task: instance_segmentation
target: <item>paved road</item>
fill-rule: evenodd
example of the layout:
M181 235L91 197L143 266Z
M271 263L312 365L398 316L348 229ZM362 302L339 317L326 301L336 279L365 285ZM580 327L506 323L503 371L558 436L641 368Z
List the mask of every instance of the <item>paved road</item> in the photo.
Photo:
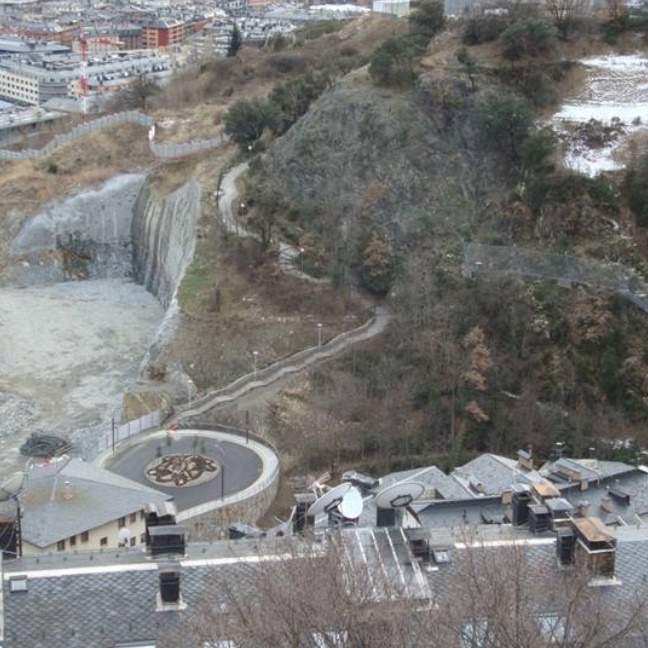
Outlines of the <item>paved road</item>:
M267 467L258 453L250 446L246 446L244 440L240 443L221 440L210 433L183 431L170 447L166 445L166 432L159 432L135 444L120 450L104 464L104 468L119 475L173 496L179 512L201 505L205 502L222 499L224 482L225 499L250 487L261 477ZM181 488L163 487L149 481L145 475L145 470L150 463L156 459L157 448L161 446L164 454L190 453L194 451L194 437L199 435L201 442L198 452L215 459L226 469L213 479L205 483Z

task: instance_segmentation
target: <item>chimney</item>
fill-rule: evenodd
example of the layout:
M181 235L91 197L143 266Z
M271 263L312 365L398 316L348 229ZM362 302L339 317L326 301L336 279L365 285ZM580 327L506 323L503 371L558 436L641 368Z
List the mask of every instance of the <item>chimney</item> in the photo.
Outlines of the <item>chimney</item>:
M156 597L156 611L182 610L186 608L186 604L183 601L180 588L181 582L181 567L179 562L160 563L158 572L159 578L159 590Z
M524 524L528 521L529 515L529 505L531 501L531 494L527 486L519 484L512 487L512 519L511 521L513 526L519 526Z
M526 450L519 450L517 454L518 468L526 470L534 470L533 452L532 447L530 444Z
M587 517L589 514L590 505L589 501L585 500L581 500L578 502L577 509L578 515L581 517Z
M595 517L573 519L573 525L577 534L576 553L576 561L586 567L592 575L591 585L604 584L615 578L616 539L608 530L600 519Z
M293 533L302 533L307 526L312 527L314 526L314 517L306 514L311 505L316 501L316 496L312 493L303 493L294 495L297 502L292 519Z

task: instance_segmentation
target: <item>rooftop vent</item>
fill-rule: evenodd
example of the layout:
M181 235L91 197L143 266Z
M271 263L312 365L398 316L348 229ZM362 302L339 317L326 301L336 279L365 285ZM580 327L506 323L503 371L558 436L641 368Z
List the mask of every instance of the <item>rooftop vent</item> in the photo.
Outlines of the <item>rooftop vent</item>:
M613 486L609 488L609 494L615 499L622 504L626 506L630 505L630 494L618 486Z
M10 593L27 592L28 590L28 577L25 575L16 576L10 577L9 582L9 589Z

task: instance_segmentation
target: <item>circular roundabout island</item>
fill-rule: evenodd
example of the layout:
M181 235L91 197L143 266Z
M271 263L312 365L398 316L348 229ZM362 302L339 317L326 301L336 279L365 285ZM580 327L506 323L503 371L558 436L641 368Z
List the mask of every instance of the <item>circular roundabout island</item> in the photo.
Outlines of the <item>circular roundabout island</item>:
M245 433L215 429L193 429L164 430L138 435L120 445L113 454L105 457L99 462L102 467L116 474L173 497L178 513L178 520L187 519L246 500L276 486L279 469L278 458L270 446Z

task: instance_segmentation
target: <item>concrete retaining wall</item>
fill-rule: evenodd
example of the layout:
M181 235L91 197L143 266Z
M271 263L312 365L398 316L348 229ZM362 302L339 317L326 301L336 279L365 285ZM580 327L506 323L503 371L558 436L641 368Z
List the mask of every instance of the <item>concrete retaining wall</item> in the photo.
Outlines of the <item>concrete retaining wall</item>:
M182 523L187 527L190 541L206 541L226 538L228 525L236 521L242 521L253 524L267 512L274 500L279 486L279 472L277 472L274 480L263 490L244 500L183 521Z

